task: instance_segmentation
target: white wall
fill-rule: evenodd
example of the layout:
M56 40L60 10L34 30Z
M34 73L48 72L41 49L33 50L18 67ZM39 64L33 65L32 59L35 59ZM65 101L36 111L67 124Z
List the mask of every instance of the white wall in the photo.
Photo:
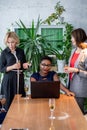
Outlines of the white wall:
M36 22L39 14L43 21L46 18L54 11L54 7L58 1L58 0L26 0L0 0L0 46L4 48L5 47L3 41L5 34L6 33L8 28L12 28L11 27L12 22L15 26L15 21L17 21L18 22L20 18L26 25L29 25L33 18ZM62 5L65 7L66 11L63 15L65 17L65 21L66 21L72 24L75 28L82 27L87 33L87 19L86 21L87 13L87 0L81 1L83 0L60 0Z

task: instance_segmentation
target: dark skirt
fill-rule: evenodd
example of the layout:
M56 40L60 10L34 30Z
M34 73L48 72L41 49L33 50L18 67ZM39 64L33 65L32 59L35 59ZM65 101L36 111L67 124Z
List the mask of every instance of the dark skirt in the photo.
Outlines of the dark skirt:
M5 106L4 106L6 110L8 110L11 103L15 95L16 93L17 95L17 72L16 72L10 71L12 72L5 73L3 79L1 87L1 94L4 94L6 98L6 102ZM24 75L22 71L19 75L19 94L22 94L22 96L25 96L24 85Z

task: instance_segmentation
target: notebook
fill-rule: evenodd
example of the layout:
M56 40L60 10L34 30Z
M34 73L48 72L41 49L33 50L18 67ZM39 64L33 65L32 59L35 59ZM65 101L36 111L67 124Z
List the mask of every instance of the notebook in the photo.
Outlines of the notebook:
M39 81L35 82L31 82L31 98L59 98L60 94L60 81Z

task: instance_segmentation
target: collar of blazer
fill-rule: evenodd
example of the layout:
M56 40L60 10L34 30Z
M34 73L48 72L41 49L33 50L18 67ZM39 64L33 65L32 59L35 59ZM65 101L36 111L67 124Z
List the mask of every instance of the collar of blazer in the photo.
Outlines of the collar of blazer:
M82 49L78 58L76 62L79 62L82 57L85 56L87 57L87 48L83 49ZM76 49L75 47L72 51L69 61L69 66L70 64L70 63L72 56L76 50Z
M76 69L78 65L80 60L85 56L86 59L87 55L87 48L83 49L82 49L78 58L76 62L75 63L74 67L76 67ZM70 67L70 63L72 56L76 50L76 48L74 48L71 53L71 55L69 61L69 65ZM74 74L74 72L72 75L73 78Z

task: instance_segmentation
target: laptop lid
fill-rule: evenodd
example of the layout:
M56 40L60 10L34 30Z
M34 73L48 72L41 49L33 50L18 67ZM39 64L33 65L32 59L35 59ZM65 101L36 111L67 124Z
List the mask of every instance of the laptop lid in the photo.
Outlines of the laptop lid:
M59 98L60 94L60 81L38 81L34 82L31 82L31 98Z

